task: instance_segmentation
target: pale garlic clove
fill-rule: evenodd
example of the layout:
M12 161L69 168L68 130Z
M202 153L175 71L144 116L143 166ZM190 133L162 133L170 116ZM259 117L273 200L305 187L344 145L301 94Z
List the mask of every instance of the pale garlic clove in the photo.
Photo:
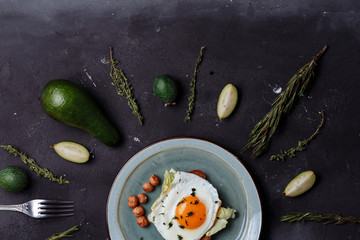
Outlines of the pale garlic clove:
M295 197L300 195L309 190L314 184L316 179L316 174L312 171L306 171L301 173L297 176L288 184L283 193L285 196L290 197Z
M221 119L228 117L233 111L237 103L238 99L238 92L236 88L233 84L227 84L223 89L219 97L217 107L217 114L220 120Z

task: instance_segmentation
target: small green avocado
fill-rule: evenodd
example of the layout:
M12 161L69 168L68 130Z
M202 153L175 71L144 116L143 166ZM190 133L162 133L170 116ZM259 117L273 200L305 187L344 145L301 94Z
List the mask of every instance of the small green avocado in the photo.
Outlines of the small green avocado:
M161 101L165 102L165 106L170 105L175 105L175 101L177 97L178 93L178 87L175 81L170 76L166 75L159 75L154 81L153 85L153 89L155 94Z
M19 167L13 166L9 166L4 168L0 171L0 187L1 187L5 190L11 192L19 192L23 190L28 186L29 182L29 178L27 172L23 169Z

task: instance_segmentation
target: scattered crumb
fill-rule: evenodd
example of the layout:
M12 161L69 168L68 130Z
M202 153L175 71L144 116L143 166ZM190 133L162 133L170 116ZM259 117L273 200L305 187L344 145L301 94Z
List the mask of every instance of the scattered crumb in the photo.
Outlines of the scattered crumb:
M100 58L100 62L103 64L107 64L108 62L105 57L101 57L103 58Z
M274 89L273 87L273 92L277 94L280 94L282 92L282 88L279 86L275 85Z
M84 71L87 76L94 86L95 87L97 87L93 80L91 75L87 72L87 69L82 70Z

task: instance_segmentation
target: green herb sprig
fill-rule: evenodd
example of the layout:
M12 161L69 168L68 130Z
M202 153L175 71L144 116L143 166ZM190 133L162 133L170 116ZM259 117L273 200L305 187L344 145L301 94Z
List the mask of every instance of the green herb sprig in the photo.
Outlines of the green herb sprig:
M203 59L203 52L205 48L205 46L203 46L200 48L200 52L196 62L194 71L192 79L190 83L190 95L188 98L189 103L188 104L188 109L186 113L187 114L183 121L187 122L191 120L190 115L192 114L195 104L195 94L196 84L198 69Z
M62 238L70 238L75 236L71 235L74 232L79 230L79 226L77 225L61 233L58 233L54 234L48 238L44 239L47 240L58 240Z
M334 223L340 225L338 224L355 223L360 223L360 217L349 216L345 217L338 214L331 213L327 214L321 214L298 212L292 212L290 213L285 215L281 217L281 221L284 222L290 222L288 223L297 222L313 221L320 222L324 222L324 224Z
M323 125L325 120L324 111L319 112L319 113L322 117L322 119L316 130L309 138L305 139L306 140L299 141L297 147L293 148L291 148L285 151L281 150L279 154L273 155L270 158L270 160L284 161L286 157L295 157L295 152L297 152L305 150L309 143L314 137L320 133L320 130Z
M28 157L26 153L21 152L15 148L10 145L1 145L0 147L6 150L11 154L15 156L20 156L22 161L27 165L29 166L30 170L36 172L38 176L42 176L48 179L53 182L56 182L60 184L66 184L70 183L70 181L62 177L63 176L58 177L51 172L47 169L46 168L42 168L38 165L34 159Z
M285 89L281 94L277 96L272 104L272 108L264 117L261 121L256 124L250 134L250 138L247 144L242 148L241 153L251 148L252 148L252 158L255 158L259 156L266 150L275 131L279 124L281 117L289 113L294 103L296 98L301 96L305 90L308 84L314 75L314 70L320 58L327 49L327 45L325 45L318 54L314 56L312 60L299 69L295 75L290 79Z
M133 115L137 117L139 122L142 127L143 124L143 117L139 111L139 107L133 94L131 85L130 84L128 80L122 70L116 67L119 63L119 61L115 60L113 57L113 50L111 46L110 48L110 64L111 62L110 76L112 80L112 85L115 86L117 93L122 96L126 97L126 99L128 103L128 105L132 111Z

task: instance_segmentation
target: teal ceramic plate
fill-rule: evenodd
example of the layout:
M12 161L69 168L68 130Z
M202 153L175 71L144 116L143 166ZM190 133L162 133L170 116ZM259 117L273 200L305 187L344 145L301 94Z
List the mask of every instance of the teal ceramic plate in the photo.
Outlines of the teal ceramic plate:
M172 168L176 170L187 171L197 169L202 170L206 175L209 182L211 182L218 191L220 199L224 202L221 206L235 208L237 211L235 219L230 219L227 227L213 236L211 240L235 240L239 239L254 240L259 238L262 220L262 215L259 197L255 185L248 172L237 158L226 150L210 142L202 140L190 138L177 138L159 142L149 146L140 151L129 160L120 171L113 184L108 197L107 210L107 220L109 233L112 240L137 240L141 239L146 240L162 239L153 224L149 224L147 228L142 228L136 224L136 218L127 204L128 195L137 195L143 191L142 186L149 178L152 174L156 174L162 179L165 171ZM145 208L146 214L149 213L151 205L161 193L161 186L159 185L152 192L148 193L148 203L141 205Z

